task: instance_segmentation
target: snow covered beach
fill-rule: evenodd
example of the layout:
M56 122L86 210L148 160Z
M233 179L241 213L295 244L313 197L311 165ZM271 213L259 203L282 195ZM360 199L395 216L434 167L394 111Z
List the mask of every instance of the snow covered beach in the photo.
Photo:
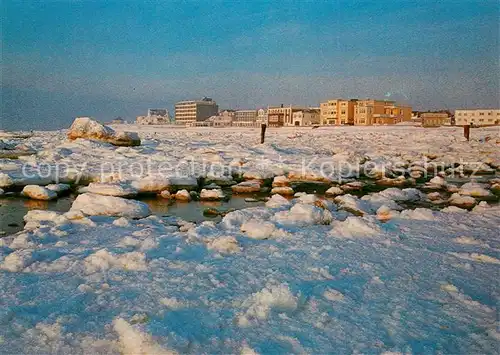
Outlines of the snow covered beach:
M36 155L20 155L18 159L2 159L0 181L5 192L57 199L65 187L51 183L67 183L77 196L68 212L34 210L26 213L24 231L0 238L1 297L0 336L5 353L305 353L439 353L495 353L500 337L498 332L500 209L498 204L499 128L473 129L470 143L463 140L461 128L368 127L269 130L265 144L259 145L258 130L162 129L154 126L137 129L142 145L126 147L83 139L68 140L65 131L41 132L20 141L5 139L4 144ZM191 223L180 218L152 215L148 205L137 201L145 193L160 194L159 201L206 198L215 201L237 193L273 196L264 205L233 211L222 216L220 222ZM439 166L440 177L426 173ZM299 192L328 191L326 195ZM26 185L47 186L24 190Z

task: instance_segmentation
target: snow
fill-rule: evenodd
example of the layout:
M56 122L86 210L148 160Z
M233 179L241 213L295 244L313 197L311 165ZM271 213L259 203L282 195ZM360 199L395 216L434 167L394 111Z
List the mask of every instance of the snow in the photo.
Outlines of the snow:
M151 336L136 329L123 318L116 318L113 322L113 328L119 337L121 353L125 355L148 355L152 354L157 355L173 355L177 353L163 348L152 340Z
M107 196L90 193L85 193L78 196L73 203L70 211L81 211L84 215L100 216L98 215L134 218L142 218L151 214L149 207L144 203L138 201L125 199L119 197Z
M112 268L116 268L133 271L143 271L147 270L147 265L145 261L145 254L140 252L132 252L119 255L114 255L105 249L101 249L85 258L84 261L86 274L89 274L101 271L106 271Z
M285 312L294 311L298 306L298 297L293 295L287 285L283 284L272 286L266 287L260 291L252 295L242 303L242 308L246 309L238 318L237 322L240 327L247 327L252 325L253 323L267 319L272 309L274 309Z
M300 192L289 198L275 194L263 205L237 210L199 224L168 215L149 216L148 207L138 201L89 193L79 195L69 212L30 210L25 217L25 229L0 239L1 346L4 353L116 354L185 353L415 353L496 353L498 349L498 288L500 207L496 196L471 196L466 193L477 190L468 177L451 176L451 168L470 162L496 162L499 150L496 140L480 141L480 136L497 134L498 127L471 130L471 141L465 142L460 128L356 127L269 129L265 144L258 145L258 129L175 129L149 127L140 127L141 146L123 147L81 139L67 141L65 131L37 133L23 143L38 154L14 160L0 159L2 188L10 194L29 181L57 181L53 175L47 178L37 172L31 179L21 174L23 165L35 172L42 163L49 167L70 164L72 185L80 172L83 184L92 183L131 186L140 193L158 194L164 191L189 195L190 185L215 183L225 191L244 176L266 178L241 185L254 187L254 201L267 198L260 191L272 182L286 186L293 179L308 179L308 185L332 187L331 181L353 192L331 198ZM361 168L371 162L380 170L391 171L401 161L407 177L415 165L424 168L427 160L444 161L443 180L433 180L438 194L426 196L416 189L377 186L375 181L348 171L344 163L359 162ZM475 202L472 210L448 206L447 199L452 198ZM490 192L493 177L471 181ZM137 174L127 168L143 162L151 167ZM324 170L324 177L319 168L333 162L341 164ZM430 197L445 203L432 205ZM222 202L197 202L216 206ZM100 163L110 166L102 173ZM159 199L157 203L166 205L170 202ZM232 166L232 172L218 168ZM125 168L112 170L121 163ZM195 202L182 205L191 208Z
M241 251L241 247L239 246L238 242L234 236L221 236L223 237L218 237L211 240L206 246L210 249L215 250L221 253L236 253Z

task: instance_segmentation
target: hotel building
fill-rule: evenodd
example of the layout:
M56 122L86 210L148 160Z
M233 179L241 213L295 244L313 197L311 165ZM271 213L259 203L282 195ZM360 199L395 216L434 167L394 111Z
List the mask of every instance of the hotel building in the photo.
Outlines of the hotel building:
M212 116L217 115L218 111L218 106L215 101L210 98L205 97L201 100L195 101L183 101L176 103L175 108L175 118L176 124L185 124L203 121L207 119Z
M320 121L322 125L350 125L354 124L354 109L356 100L336 99L332 99L334 100L329 100L320 104Z

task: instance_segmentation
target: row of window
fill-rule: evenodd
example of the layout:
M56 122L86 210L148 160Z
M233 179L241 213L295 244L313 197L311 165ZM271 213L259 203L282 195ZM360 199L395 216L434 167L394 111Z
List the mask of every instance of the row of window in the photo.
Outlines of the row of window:
M483 116L486 114L483 112L479 112L479 116ZM457 116L462 116L462 114L463 113L459 112L458 111ZM472 112L471 111L470 116L475 116L475 114L476 113ZM493 113L491 111L487 113L490 117ZM463 116L467 116L468 114L469 113L465 112L464 111ZM500 116L500 112L497 112L496 115L499 116Z

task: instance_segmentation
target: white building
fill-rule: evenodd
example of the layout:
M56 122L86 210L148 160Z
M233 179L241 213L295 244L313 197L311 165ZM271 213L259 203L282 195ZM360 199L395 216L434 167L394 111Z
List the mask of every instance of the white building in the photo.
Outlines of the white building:
M137 124L146 125L170 124L170 118L168 109L148 109L148 113L147 116L139 116L135 119Z
M234 120L235 112L231 110L224 110L217 115L211 116L211 117L207 119L207 121L212 122L212 126L215 127L228 127L232 126L233 120Z
M310 108L309 109L305 109L298 111L292 112L292 121L294 126L306 126L319 125L321 121L320 116L320 109Z
M267 124L268 122L268 114L266 109L262 109L262 108L257 111L257 124Z
M476 126L491 125L500 125L500 109L456 109L455 112L455 125L472 125Z

